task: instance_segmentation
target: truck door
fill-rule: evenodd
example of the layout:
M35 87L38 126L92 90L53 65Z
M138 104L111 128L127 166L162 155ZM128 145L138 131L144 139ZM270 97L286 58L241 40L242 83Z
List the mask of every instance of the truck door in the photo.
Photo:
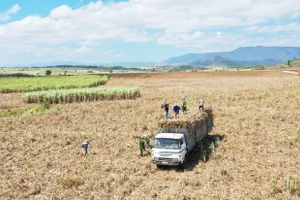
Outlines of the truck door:
M183 150L183 153L182 156L184 160L185 155L187 152L187 146L185 141L182 137L180 140L180 142L181 148L179 149Z

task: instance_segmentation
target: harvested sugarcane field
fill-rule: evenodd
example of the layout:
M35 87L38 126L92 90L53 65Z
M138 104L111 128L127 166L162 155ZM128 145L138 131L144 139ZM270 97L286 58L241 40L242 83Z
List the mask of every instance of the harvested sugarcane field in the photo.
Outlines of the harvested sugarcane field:
M57 84L47 90L30 93L35 88L23 88L22 81L11 86L1 83L1 89L9 92L0 93L0 199L150 199L204 199L300 199L300 75L278 71L260 71L251 70L245 71L166 72L114 74L102 84L93 85L93 88L84 89L102 77L94 74L91 82L78 78L76 89L56 88ZM199 115L213 119L213 128L204 139L201 146L197 145L188 155L184 166L157 166L152 162L151 149L154 137L160 130L159 125L163 123L177 124ZM183 97L187 103L187 113L179 112L179 116L175 119L172 108L175 103L181 106ZM149 143L141 156L139 145L141 138L149 137ZM169 117L166 121L162 105L165 101L170 104ZM199 111L199 100L202 96L204 100L204 110ZM85 140L89 140L87 152L82 148ZM62 82L66 82L67 76L57 76ZM46 79L51 77L34 77Z

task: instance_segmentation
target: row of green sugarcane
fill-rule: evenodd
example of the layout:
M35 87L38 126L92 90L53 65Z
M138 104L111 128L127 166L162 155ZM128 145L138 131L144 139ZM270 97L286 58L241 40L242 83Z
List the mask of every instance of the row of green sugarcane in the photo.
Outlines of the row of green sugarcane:
M76 88L95 87L99 85L104 85L109 81L107 76L91 76L84 75L86 76L60 76L38 77L10 77L0 78L0 93L24 92L56 89L67 89Z
M92 101L111 100L134 99L140 96L140 92L139 88L86 88L82 89L59 90L40 91L34 92L24 94L23 98L26 103L42 103L46 102L51 104L70 103L75 102Z

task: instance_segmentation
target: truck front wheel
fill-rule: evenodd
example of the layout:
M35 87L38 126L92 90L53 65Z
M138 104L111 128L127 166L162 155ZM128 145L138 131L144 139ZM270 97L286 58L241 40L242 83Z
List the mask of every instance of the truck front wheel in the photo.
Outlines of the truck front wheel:
M156 165L157 167L157 169L162 169L162 165Z
M180 168L178 169L184 170L185 168L185 162L186 164L185 158L182 163L178 166Z

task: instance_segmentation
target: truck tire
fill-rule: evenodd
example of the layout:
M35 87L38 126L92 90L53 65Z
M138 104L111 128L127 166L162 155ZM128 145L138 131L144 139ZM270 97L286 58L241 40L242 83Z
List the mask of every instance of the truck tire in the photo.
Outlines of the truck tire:
M186 159L184 159L184 161L177 167L181 170L184 170L185 168Z
M204 150L201 152L202 156L202 160L205 164L207 160L207 155L206 150Z

